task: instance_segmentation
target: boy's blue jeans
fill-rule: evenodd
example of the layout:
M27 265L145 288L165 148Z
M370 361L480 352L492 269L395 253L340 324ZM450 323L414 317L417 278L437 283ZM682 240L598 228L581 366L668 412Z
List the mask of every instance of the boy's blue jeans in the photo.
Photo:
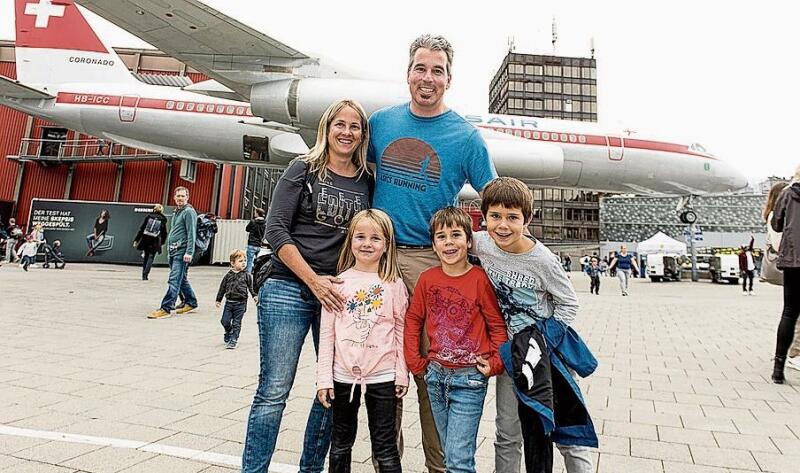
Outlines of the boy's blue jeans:
M298 282L269 278L259 290L258 319L260 343L260 368L259 381L249 416L242 462L242 473L263 473L267 471L274 451L286 403L296 375L298 362L303 344L311 328L315 351L318 351L321 306L308 288ZM318 473L322 471L331 441L332 413L321 405L314 391L302 394L313 397L313 401L306 426L302 455L299 464L299 472L304 473Z
M475 473L476 469L475 462L476 442L479 424L483 410L483 405L487 390L488 378L473 367L463 368L446 368L435 362L430 362L425 377L429 398L434 419L444 453L446 469L448 473Z
M221 324L225 330L224 340L226 343L230 341L236 342L238 340L240 333L242 320L247 308L247 301L232 301L226 300L221 319Z

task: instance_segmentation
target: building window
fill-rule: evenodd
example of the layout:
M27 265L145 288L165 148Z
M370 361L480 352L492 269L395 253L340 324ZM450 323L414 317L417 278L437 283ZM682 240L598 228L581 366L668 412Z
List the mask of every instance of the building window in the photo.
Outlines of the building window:
M543 101L540 99L536 100L534 100L534 110L538 110L539 111L543 109Z
M544 75L548 76L552 76L553 74L553 66L551 65L545 65L544 70Z
M546 82L544 85L544 89L545 93L553 93L553 83L551 82Z
M562 74L562 69L560 65L554 65L553 68L553 74L551 75L557 76L561 76Z
M553 106L552 110L556 111L560 111L562 108L562 104L561 100L555 99L553 101Z
M525 92L534 92L534 83L530 82L526 82L524 85L524 88Z
M534 105L534 101L531 99L527 99L524 101L525 105L525 109L528 110L533 110Z
M591 89L589 84L582 84L581 87L581 95L587 96L591 95L590 94Z
M542 82L534 82L534 92L538 93L542 93L543 89L543 85Z
M557 83L553 83L553 93L557 93L558 94L562 93L562 84L559 82L555 82Z

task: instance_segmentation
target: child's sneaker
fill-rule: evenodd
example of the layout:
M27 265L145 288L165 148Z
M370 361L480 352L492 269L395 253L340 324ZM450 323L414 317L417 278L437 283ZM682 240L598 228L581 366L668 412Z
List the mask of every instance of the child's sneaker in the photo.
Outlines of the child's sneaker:
M237 345L237 341L235 340L229 340L226 345L226 349L235 349Z

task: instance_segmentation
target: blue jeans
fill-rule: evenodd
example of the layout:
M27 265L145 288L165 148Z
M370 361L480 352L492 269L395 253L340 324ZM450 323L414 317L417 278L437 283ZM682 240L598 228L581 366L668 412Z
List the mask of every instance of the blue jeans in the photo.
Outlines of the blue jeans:
M446 469L448 473L476 473L475 460L476 442L480 419L483 411L483 405L487 390L488 379L474 367L453 369L444 367L432 361L428 366L425 378L434 419L444 453Z
M186 304L196 308L198 303L194 292L188 280L188 269L189 263L183 262L183 253L175 255L170 255L168 261L170 270L168 280L168 289L161 303L160 308L168 313L173 310L179 291L182 296Z
M260 365L259 382L248 419L247 431L242 459L242 473L267 472L274 451L284 409L296 375L299 357L307 333L311 328L315 351L318 351L320 320L320 304L307 287L296 281L288 281L269 278L259 291L258 320L260 343ZM306 426L304 444L299 466L300 473L322 472L330 444L332 421L331 411L320 404L314 391L313 401Z
M240 334L242 320L247 308L247 301L234 301L226 300L220 322L225 330L224 339L226 343L230 341L237 341Z
M261 246L256 246L248 245L246 252L246 272L252 273L252 270L254 261L261 249Z
M153 264L155 256L155 253L152 253L145 251L144 254L142 272L142 279L147 280Z

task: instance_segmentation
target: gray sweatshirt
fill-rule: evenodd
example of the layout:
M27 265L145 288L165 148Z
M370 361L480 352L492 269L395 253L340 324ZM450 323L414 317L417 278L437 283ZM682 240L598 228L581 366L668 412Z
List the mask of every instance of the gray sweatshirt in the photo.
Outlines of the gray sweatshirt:
M528 253L514 254L505 252L496 245L487 232L474 232L473 237L473 254L479 258L495 289L499 305L507 325L509 337L538 320L553 317L568 325L575 319L578 309L578 301L573 287L557 256L538 240Z

